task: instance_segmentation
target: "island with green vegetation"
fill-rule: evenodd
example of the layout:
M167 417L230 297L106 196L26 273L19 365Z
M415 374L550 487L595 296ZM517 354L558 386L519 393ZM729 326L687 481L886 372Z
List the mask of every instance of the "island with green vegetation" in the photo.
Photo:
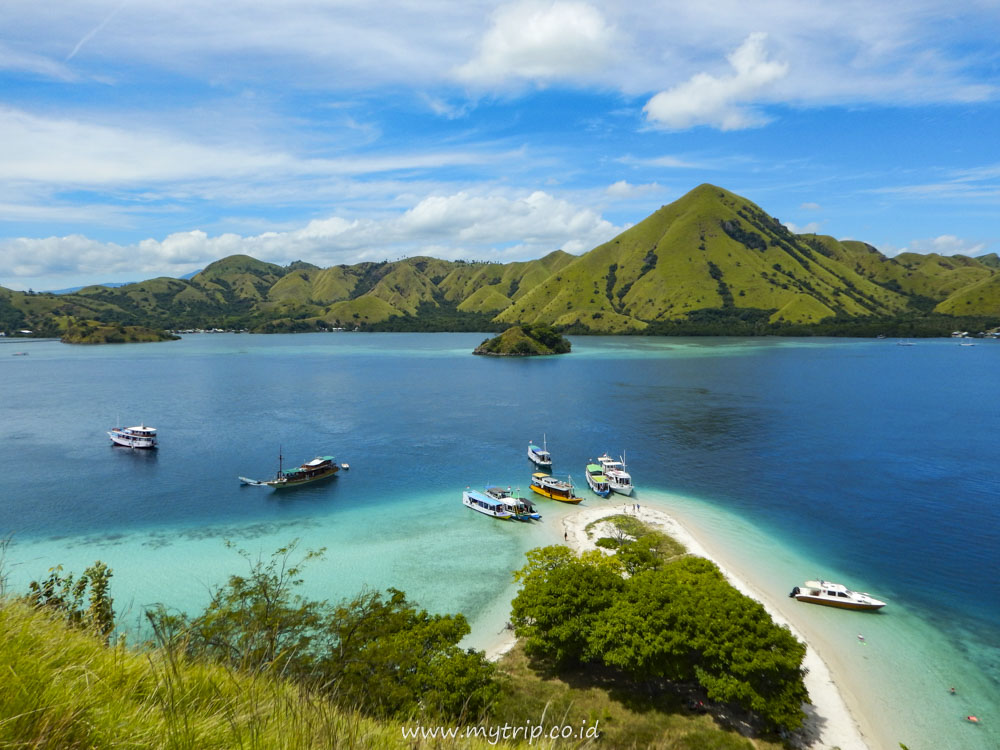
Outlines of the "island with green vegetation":
M179 340L180 337L163 330L153 329L145 326L104 324L98 321L76 321L66 327L65 331L60 338L63 343L76 344L101 344L144 343L174 340Z
M307 599L299 593L303 568L323 550L298 553L294 542L265 560L241 550L246 569L212 590L208 607L190 616L157 605L145 612L150 639L128 645L118 629L110 584L114 572L99 561L77 577L56 567L21 594L0 595L0 659L10 674L0 685L0 746L114 748L122 745L180 747L386 748L419 746L453 748L581 746L577 740L596 738L602 746L778 750L802 723L808 696L802 683L804 647L785 628L775 625L760 605L733 589L710 561L690 556L676 541L625 515L609 519L616 530L600 544L615 554L577 553L562 545L529 551L526 565L514 574L521 587L512 604L512 624L521 643L497 662L457 644L470 630L463 615L428 614L397 590L367 591L335 604ZM495 734L499 727L587 732L568 744L554 742L553 735ZM472 734L440 735L430 743L412 733L421 726L471 728Z
M703 184L601 245L577 257L558 249L536 260L504 263L417 257L323 268L300 260L284 266L237 254L212 263L189 279L160 278L114 287L96 285L63 294L0 290L0 330L10 335L27 329L37 336L59 335L59 317L72 316L113 325L140 325L152 328L246 330L262 333L334 331L502 331L514 325L544 324L570 334L940 336L955 331L985 332L1000 325L1000 260L995 253L976 257L905 252L890 258L866 242L810 233L795 233L752 201L717 186Z
M486 340L475 349L473 353L478 355L499 356L535 356L567 353L572 349L569 341L549 326L544 324L533 325L513 326L497 336Z

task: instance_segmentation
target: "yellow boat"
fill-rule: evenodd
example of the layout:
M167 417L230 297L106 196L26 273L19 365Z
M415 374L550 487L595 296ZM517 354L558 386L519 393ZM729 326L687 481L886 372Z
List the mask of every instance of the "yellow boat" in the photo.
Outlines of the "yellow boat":
M558 479L542 472L532 474L530 488L537 493L552 499L573 504L580 503L582 499L574 495L574 487L570 482Z

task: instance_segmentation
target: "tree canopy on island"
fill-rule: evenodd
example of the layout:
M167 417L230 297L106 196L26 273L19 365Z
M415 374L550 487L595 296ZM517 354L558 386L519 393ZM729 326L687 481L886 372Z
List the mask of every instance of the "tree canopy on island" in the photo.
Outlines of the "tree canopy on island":
M530 551L528 564L514 575L523 586L512 603L512 622L518 636L524 638L528 656L559 669L600 665L617 671L640 690L654 690L672 683L697 683L711 702L736 705L754 714L765 728L795 730L806 718L801 705L808 700L802 664L806 649L787 628L776 625L761 604L730 587L713 562L689 555L666 560L655 552L656 541L641 539L622 545L619 554L610 558L597 551L578 556L562 545Z

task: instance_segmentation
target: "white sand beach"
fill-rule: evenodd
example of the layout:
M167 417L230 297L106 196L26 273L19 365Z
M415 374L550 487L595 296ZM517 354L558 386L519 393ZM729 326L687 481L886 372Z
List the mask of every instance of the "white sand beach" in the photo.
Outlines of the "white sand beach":
M809 750L876 750L883 747L857 710L852 714L827 665L814 646L815 636L805 633L781 613L775 603L733 572L733 568L716 549L711 555L702 540L667 512L640 504L638 512L633 510L633 503L629 502L582 508L567 508L558 526L554 522L551 528L562 538L553 537L553 543L564 543L578 552L597 548L594 542L601 534L596 532L589 538L585 528L594 521L626 511L646 523L663 531L681 543L692 553L712 560L735 588L761 602L776 622L788 626L796 637L806 644L807 650L804 665L808 670L805 681L813 704L807 708L807 722L801 733ZM504 630L486 650L488 658L496 660L512 648L515 642L512 632Z

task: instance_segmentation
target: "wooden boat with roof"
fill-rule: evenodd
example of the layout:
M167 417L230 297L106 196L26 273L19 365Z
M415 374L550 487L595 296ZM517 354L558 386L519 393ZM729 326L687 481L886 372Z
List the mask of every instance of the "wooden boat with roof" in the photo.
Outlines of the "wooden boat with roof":
M607 497L611 491L610 485L608 479L604 474L604 468L600 465L592 460L587 464L586 471L586 480L591 489L597 494L602 497Z
M283 457L279 452L279 465L278 470L274 478L269 480L256 480L245 477L239 477L242 484L254 486L267 486L277 489L290 488L334 476L340 469L332 456L323 456L312 459L295 468L287 470L283 469Z
M527 453L529 460L541 467L550 467L552 464L551 454L547 451L547 446L543 434L543 446L539 447L532 442L529 442Z
M596 460L603 468L611 490L618 493L626 495L631 495L633 488L632 480L630 475L626 470L624 461L624 457L617 459L612 458L609 454L605 453Z
M463 492L463 505L484 515L503 520L510 520L515 518L515 514L512 508L505 500L477 490L468 489Z
M538 471L532 475L530 489L535 492L551 499L573 504L580 503L583 499L574 495L574 487L572 483Z
M514 514L515 520L523 521L540 520L541 516L527 499L514 494L510 487L504 489L497 486L493 486L485 488L485 493L491 497L507 504Z

